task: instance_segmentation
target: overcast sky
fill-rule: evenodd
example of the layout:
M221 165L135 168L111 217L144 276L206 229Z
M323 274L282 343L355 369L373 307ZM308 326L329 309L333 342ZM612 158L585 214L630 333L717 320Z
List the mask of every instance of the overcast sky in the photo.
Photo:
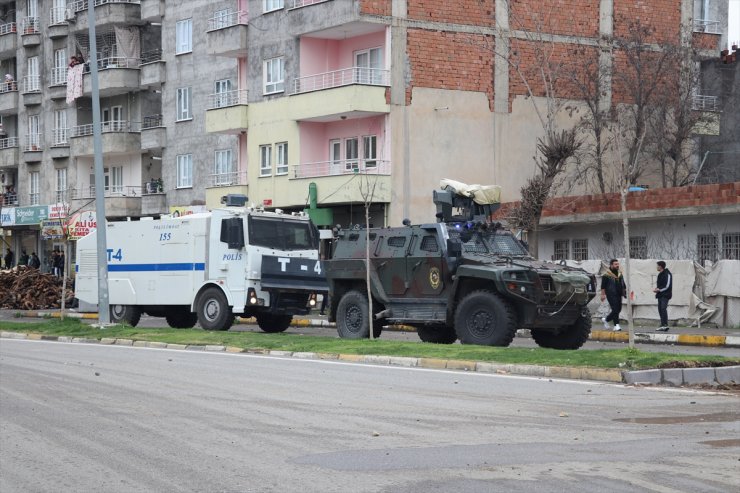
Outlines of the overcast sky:
M729 28L728 37L729 43L731 46L733 42L740 42L740 0L730 0L729 11Z

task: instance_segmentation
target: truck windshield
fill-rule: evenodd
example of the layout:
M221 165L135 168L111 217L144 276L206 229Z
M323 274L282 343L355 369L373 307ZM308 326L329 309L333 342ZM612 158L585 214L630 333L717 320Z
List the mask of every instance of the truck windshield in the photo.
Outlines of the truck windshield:
M311 223L307 221L296 221L274 218L252 217L249 220L249 241L250 245L277 249L280 250L306 250L318 248L317 240L312 230Z
M470 241L462 244L464 253L487 253L504 256L525 256L529 253L518 240L509 234L497 234L493 232L479 232L472 234ZM456 228L450 228L449 231L450 238L456 239L460 239L460 231Z

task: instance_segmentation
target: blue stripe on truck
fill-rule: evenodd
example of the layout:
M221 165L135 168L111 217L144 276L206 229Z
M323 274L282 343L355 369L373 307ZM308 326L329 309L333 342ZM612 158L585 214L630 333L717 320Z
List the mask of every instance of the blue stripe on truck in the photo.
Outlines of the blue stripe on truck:
M158 264L109 264L108 267L109 272L133 272L176 271L205 271L205 263L160 263Z

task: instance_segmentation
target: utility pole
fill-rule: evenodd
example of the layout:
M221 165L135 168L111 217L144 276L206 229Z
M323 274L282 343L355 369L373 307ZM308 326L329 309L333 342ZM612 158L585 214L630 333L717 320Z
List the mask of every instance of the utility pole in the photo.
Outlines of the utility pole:
M88 0L88 16L90 47L90 55L89 60L92 88L94 162L96 210L97 222L98 293L98 300L99 322L101 326L110 325L110 319L108 283L106 214L105 209L104 171L102 149L100 101L95 17L94 0Z

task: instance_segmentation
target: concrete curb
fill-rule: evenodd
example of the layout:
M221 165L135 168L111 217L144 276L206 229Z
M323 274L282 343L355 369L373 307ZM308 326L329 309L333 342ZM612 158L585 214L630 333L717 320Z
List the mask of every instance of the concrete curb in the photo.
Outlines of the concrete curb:
M450 359L402 357L393 356L300 352L296 352L258 348L241 348L230 346L213 345L199 346L115 338L105 338L97 339L48 336L2 331L0 338L26 340L40 340L64 342L126 346L191 351L259 354L286 358L330 360L378 365L447 370L566 379L599 381L615 383L642 384L657 384L677 386L685 384L708 384L712 385L736 383L740 383L740 366L717 368L700 368L692 369L625 371L617 369L610 369L511 364ZM675 374L681 372L680 378Z

